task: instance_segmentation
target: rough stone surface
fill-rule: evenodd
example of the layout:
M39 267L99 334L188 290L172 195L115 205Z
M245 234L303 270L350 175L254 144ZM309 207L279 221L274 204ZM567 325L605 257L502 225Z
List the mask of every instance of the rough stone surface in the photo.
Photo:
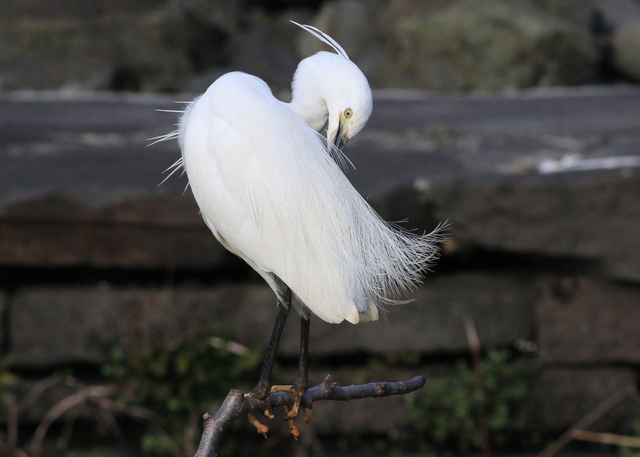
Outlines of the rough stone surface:
M479 180L453 183L434 190L433 197L436 207L447 213L452 222L454 237L461 245L483 246L488 249L517 253L531 253L542 256L571 258L588 260L603 259L602 269L613 277L640 280L640 266L635 223L640 216L640 208L637 204L640 194L640 182L633 171L627 178L625 170L617 170L606 176L568 181L561 177L506 179L499 183Z
M592 42L587 30L574 26L533 7L529 2L484 1L455 2L451 7L427 16L410 16L402 19L393 27L392 42L396 49L399 74L407 75L411 86L431 88L437 90L466 90L470 89L493 90L500 88L519 88L543 85L568 85L585 83L593 77Z
M540 349L540 360L546 363L619 363L636 364L640 362L640 340L638 336L638 316L640 316L640 291L637 287L599 282L588 278L567 276L563 278L547 278L540 281L542 292L541 299L537 306L537 324Z
M192 200L140 196L125 199L112 206L103 207L96 210L80 202L61 198L44 198L19 203L8 208L0 221L0 257L4 264L28 266L61 266L107 268L149 268L172 269L184 267L193 268L204 268L219 265L224 257L223 249L213 238L200 219L197 207Z
M296 11L295 13L286 13L272 20L258 25L234 37L229 44L230 63L229 67L255 75L259 75L276 89L285 90L290 89L293 75L297 65L300 60L296 54L296 49L292 46L301 30L290 23L290 19L300 23L306 23L309 15L303 15ZM207 86L213 81L209 80Z
M128 348L135 343L136 333L146 334L160 344L169 344L190 335L195 336L211 330L225 334L253 310L274 302L271 291L262 286L255 287L248 285L224 287L205 291L184 291L149 289L113 289L107 284L101 283L94 287L67 287L24 289L17 294L12 303L12 317L10 325L11 343L15 366L26 368L47 367L80 363L100 365L108 361L112 350L116 346ZM268 341L267 335L260 342Z
M616 30L616 29L632 22L640 21L640 4L634 0L591 0L591 4L601 16L604 23L610 30Z
M612 41L614 61L616 67L620 72L636 82L640 82L640 64L636 56L640 55L640 16L637 21L625 25L616 30Z
M608 399L624 392L630 393L600 417L588 430L618 430L622 433L629 433L640 418L640 406L636 385L636 375L632 370L604 368L549 368L542 370L536 385L532 410L526 416L535 429L551 431L563 431L571 427Z
M640 6L633 0L534 0L470 2L466 0L396 0L387 2L378 0L300 1L279 2L203 1L192 0L164 3L145 1L130 5L122 1L94 1L88 6L69 0L59 2L6 0L0 7L1 35L4 45L0 51L0 87L7 89L109 89L139 91L204 90L214 78L230 70L254 71L278 89L287 88L297 60L318 49L319 42L287 22L291 19L320 27L338 40L358 63L375 87L419 87L433 90L457 88L480 90L600 81L613 82L623 76L612 68L609 56L613 33L640 17Z
M12 45L3 46L0 52L0 61L3 67L1 84L4 89L48 89L55 88L114 89L140 91L175 91L183 87L189 64L186 46L190 30L185 23L185 18L176 11L167 10L162 12L147 12L143 14L125 14L121 12L111 11L96 15L86 13L84 19L58 16L4 22L0 32L1 41Z
M395 21L397 17L408 13L403 7L400 13L398 2L389 2L377 0L364 1L358 0L341 0L332 2L325 2L311 20L310 23L327 33L339 43L343 44L346 51L352 61L357 62L359 67L367 77L372 87L385 87L391 79L397 83L400 78L394 68L390 50L386 45L384 37L384 28ZM302 59L319 51L329 48L310 34L302 34L297 36L297 58ZM414 4L410 7L421 9L428 2L415 2L423 5Z
M637 153L640 143L638 132L640 94L625 88L604 95L593 89L573 93L490 98L476 97L426 98L418 94L411 101L390 95L377 98L374 113L367 128L350 143L348 153L357 170L347 173L356 187L390 220L409 219L409 227L430 231L439 220L451 219L457 246L598 260L609 276L630 280L640 277L636 239ZM175 142L166 142L147 148L145 139L171 130L175 115L154 112L155 107L174 108L167 98L107 98L100 100L29 99L5 97L0 115L0 146L3 150L0 207L4 237L0 238L0 249L9 263L42 264L45 259L58 259L68 265L111 265L124 264L163 268L172 263L197 266L214 265L219 261L220 248L208 234L189 195L182 196L187 181L173 177L159 187L162 171L179 157ZM66 243L48 243L52 233L58 233ZM142 235L145 226L156 232L159 240ZM409 194L395 191L411 187L415 190Z
M467 273L456 275L436 276L415 293L415 301L405 305L391 307L381 321L354 326L346 323L337 326L314 319L311 328L311 350L315 356L347 355L361 352L381 354L399 352L439 353L444 352L465 352L469 346L464 327L464 318L469 316L474 322L482 345L486 347L506 345L519 338L530 339L533 335L531 316L533 303L532 291L525 282L507 277L500 277L482 273ZM297 334L293 333L282 342L282 353L294 356L298 349Z
M115 289L102 282L94 288L69 287L26 289L18 293L12 302L11 343L15 364L22 367L49 367L71 363L103 364L114 346L128 347L137 331L149 335L160 343L178 341L187 336L211 332L229 336L241 343L250 346L266 346L275 314L275 299L271 290L262 285L221 286L214 289ZM463 320L465 316L473 318L482 344L488 346L505 345L519 338L531 339L533 332L531 290L523 282L482 274L467 274L430 281L427 287L418 291L415 302L391 309L387 317L379 322L355 326L350 324L334 325L313 318L310 346L314 357L348 356L361 353L446 352L464 352L468 347ZM283 337L280 354L285 357L297 357L299 345L295 312Z
M632 22L640 18L640 6L636 0L535 0L535 3L540 7L552 13L568 20L579 24L583 27L591 29L593 33L601 39L605 38L612 31L630 22Z

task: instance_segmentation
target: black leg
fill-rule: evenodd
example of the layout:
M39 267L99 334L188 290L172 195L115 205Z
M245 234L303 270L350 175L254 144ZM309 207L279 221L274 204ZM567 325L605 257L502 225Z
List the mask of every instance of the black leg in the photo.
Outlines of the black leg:
M272 333L265 357L261 373L258 383L249 396L265 400L269 397L271 384L270 380L273 367L281 336L289 313L289 307L278 302L277 309L277 314Z
M310 326L310 318L301 317L300 346L300 350L298 371L298 375L295 384L303 393L308 387L308 350Z
M278 303L278 310L274 326L269 343L258 383L251 393L247 394L247 396L264 400L268 408L263 413L268 417L273 418L270 402L270 393L285 391L293 393L295 399L293 407L286 408L286 415L290 420L290 431L296 437L299 433L292 421L299 413L301 399L308 387L308 354L310 323L310 318L301 317L300 338L300 349L298 369L298 374L293 385L285 386L272 386L271 381L271 375L280 340L289 312L291 301L291 290L286 288L283 295L286 303ZM305 412L305 421L309 420ZM252 417L253 423L256 417Z
M286 409L286 416L290 418L294 418L298 416L300 409L300 403L303 396L308 387L308 351L310 322L310 318L301 317L300 340L300 349L298 370L298 374L294 383L288 390L294 395L294 403L292 407ZM290 431L296 437L299 433L297 428L291 421L290 426ZM309 421L308 416L304 413L305 422Z

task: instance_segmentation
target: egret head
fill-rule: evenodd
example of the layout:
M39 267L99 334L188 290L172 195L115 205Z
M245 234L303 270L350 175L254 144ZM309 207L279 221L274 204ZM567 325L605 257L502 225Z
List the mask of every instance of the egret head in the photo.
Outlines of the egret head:
M292 88L292 108L313 128L318 131L327 126L327 142L342 149L350 138L354 137L365 125L372 111L372 93L367 79L360 69L351 61L339 44L322 32L310 26L297 24L333 48L337 53L321 51L301 61L295 73Z
M301 61L294 77L293 90L294 109L308 122L311 127L317 130L327 127L327 140L342 150L348 140L357 134L365 125L372 111L372 93L366 77L354 63L340 55L328 52L320 52Z
M348 140L360 132L368 120L372 111L372 94L366 77L353 62L343 59L341 63L334 70L334 80L327 89L326 102L328 111L327 128L327 138L329 142L341 149L345 146ZM333 55L340 60L341 56Z

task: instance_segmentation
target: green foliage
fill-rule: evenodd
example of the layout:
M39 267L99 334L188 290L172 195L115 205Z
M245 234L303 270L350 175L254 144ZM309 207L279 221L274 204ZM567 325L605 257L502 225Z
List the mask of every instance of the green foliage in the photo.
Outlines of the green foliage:
M120 385L118 399L123 405L144 407L157 415L158 421L151 424L141 441L142 448L148 455L184 455L192 452L197 444L201 423L199 419L204 412L210 410L214 401L224 398L230 388L250 389L246 381L257 377L261 354L259 350L248 350L244 353L230 350L226 342L216 337L209 336L190 338L164 345L154 343L148 336L140 335L134 349L127 351L117 348L112 351L112 361L103 367L103 374Z
M638 455L639 451L638 447L624 446L619 446L619 455L622 457L633 457ZM640 423L635 423L629 437L636 438L640 438Z
M491 443L495 448L516 447L527 447L535 443L540 438L525 432L524 421L517 414L518 407L523 405L531 394L536 368L535 364L529 360L508 361L506 351L491 350L475 372L468 362L460 361L451 374L427 382L425 388L411 396L409 411L412 419L411 423L414 428L423 435L430 445L447 448L462 452L482 449L483 441L483 428L489 434Z

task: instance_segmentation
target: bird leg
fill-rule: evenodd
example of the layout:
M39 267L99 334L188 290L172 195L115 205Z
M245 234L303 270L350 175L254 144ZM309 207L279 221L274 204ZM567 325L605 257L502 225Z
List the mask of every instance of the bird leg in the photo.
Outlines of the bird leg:
M300 340L300 353L299 358L298 373L293 385L287 386L283 386L279 385L271 387L271 392L280 392L285 391L294 394L294 404L290 407L285 408L286 418L289 422L291 433L296 437L296 433L292 430L297 430L292 421L302 411L305 422L309 422L309 418L304 407L301 407L301 399L308 387L308 351L310 324L310 318L301 317Z
M287 319L291 301L291 291L287 288L284 294L286 303L279 303L276 319L258 383L251 393L246 394L246 396L263 400L267 406L264 415L269 418L273 418L273 411L270 404L270 394L277 392L291 392L294 397L294 405L285 407L285 418L289 423L290 432L296 439L300 434L293 420L301 413L305 422L309 423L309 417L304 407L301 406L301 400L308 387L308 353L310 322L309 318L301 317L300 340L300 351L297 377L292 385L278 385L272 386L270 382L271 374L280 339ZM266 434L268 428L259 422L254 415L250 415L249 420L257 429L259 433Z
M300 346L300 354L299 359L298 374L294 385L296 390L295 399L293 410L295 418L298 414L301 407L300 405L301 399L308 387L308 351L310 327L310 316L305 319L304 315L301 319ZM305 418L309 418L308 417L305 411Z
M257 385L252 391L245 396L262 400L266 403L267 407L264 413L268 418L273 418L272 409L270 403L270 395L271 391L270 386L270 378L283 329L289 312L289 303L283 304L278 302L277 310L277 314L272 333L263 364L262 370Z

